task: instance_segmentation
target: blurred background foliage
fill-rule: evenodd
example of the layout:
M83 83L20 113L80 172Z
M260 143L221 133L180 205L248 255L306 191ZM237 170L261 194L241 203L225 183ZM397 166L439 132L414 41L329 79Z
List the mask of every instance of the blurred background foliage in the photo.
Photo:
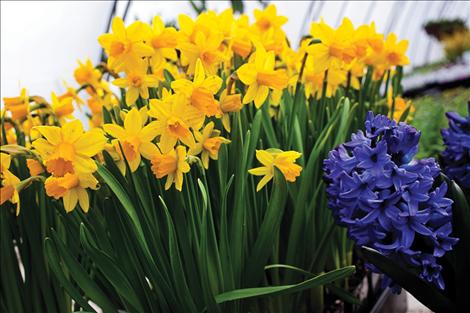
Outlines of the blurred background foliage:
M440 152L444 149L442 139L440 135L440 129L448 127L447 121L444 112L455 111L462 115L466 115L467 109L467 103L470 99L470 88L460 87L433 94L424 95L414 99L414 103L416 110L412 124L421 131L420 149L417 158L432 157L437 157Z

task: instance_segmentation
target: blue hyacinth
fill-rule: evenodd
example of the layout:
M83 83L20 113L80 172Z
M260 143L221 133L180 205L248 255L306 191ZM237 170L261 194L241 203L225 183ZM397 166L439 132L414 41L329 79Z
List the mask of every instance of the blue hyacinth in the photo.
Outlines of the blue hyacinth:
M461 117L457 112L448 112L446 115L449 121L449 128L441 131L446 148L442 155L444 172L451 178L457 181L462 186L466 188L470 188L470 101L468 106L469 116L465 117Z
M421 160L412 160L418 149L420 133L414 128L404 123L397 123L382 115L375 116L369 111L365 124L365 132L359 131L351 136L351 141L344 143L332 151L324 162L324 177L327 184L328 204L338 224L347 227L349 236L360 246L370 246L397 262L418 269L422 279L433 283L443 290L445 284L441 274L442 266L438 264L439 258L452 249L458 239L451 237L452 229L452 200L446 198L447 186L445 182L437 186L435 180L440 172L439 166L433 158ZM394 286L391 280L386 278L387 285ZM378 270L369 264L370 269Z

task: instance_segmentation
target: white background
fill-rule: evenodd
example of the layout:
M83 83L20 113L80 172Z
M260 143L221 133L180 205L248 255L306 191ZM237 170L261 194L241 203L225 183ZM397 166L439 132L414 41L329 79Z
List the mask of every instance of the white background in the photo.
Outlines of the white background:
M63 79L73 84L73 71L77 64L77 59L83 60L88 57L94 62L98 61L100 53L97 37L105 31L107 21L113 2L109 1L1 1L1 96L16 96L22 87L27 87L31 95L39 94L48 98L51 91L60 92L64 90L62 83ZM442 51L439 45L428 37L421 28L426 20L442 17L460 17L467 20L470 18L470 1L453 1L446 4L442 1L384 1L374 4L370 1L338 1L328 2L314 1L313 12L309 11L311 3L307 1L271 1L276 4L279 13L290 18L284 28L292 43L296 43L302 34L308 33L310 21L323 17L328 24L337 26L343 16L348 16L356 26L366 22L375 21L378 31L385 32L389 29L397 33L399 37L410 40L409 55L413 65L417 65L442 59ZM164 21L175 21L179 13L196 15L187 1L133 1L127 17L127 23L137 18L148 21L156 14L161 15ZM210 1L208 7L220 11L229 6L229 1ZM252 19L252 10L261 5L256 1L245 1L245 10ZM122 15L127 1L119 1L117 15ZM369 21L365 18L371 8Z

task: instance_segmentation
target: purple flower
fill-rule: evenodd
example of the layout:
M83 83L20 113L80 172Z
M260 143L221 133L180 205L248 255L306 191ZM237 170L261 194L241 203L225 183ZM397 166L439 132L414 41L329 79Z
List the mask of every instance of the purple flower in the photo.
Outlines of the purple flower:
M466 188L470 188L470 101L468 105L469 116L463 117L455 112L450 112L446 113L449 123L449 128L441 130L441 133L446 147L442 154L442 156L444 171L450 178L455 180L462 186Z
M370 246L395 261L420 271L421 278L444 289L444 282L441 275L442 266L438 264L439 259L456 244L458 239L451 237L452 229L452 200L445 197L447 190L446 182L437 187L435 180L441 171L434 159L412 160L418 149L420 133L414 128L404 123L397 123L382 115L375 116L369 111L365 124L365 132L359 131L351 136L351 140L339 146L331 152L324 162L324 178L327 183L328 204L338 224L347 227L348 235L360 246ZM390 286L396 286L389 278L386 282ZM373 265L372 269L377 270Z

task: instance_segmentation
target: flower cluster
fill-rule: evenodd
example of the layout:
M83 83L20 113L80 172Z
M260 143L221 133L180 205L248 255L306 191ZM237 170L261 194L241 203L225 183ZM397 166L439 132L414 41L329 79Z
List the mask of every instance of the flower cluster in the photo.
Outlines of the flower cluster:
M339 86L360 88L360 78L372 67L375 79L382 78L385 72L408 63L406 55L407 41L398 41L392 33L385 38L376 32L373 24L355 28L347 18L336 31L322 22L312 24L310 36L303 40L296 51L292 48L282 27L288 20L279 14L273 4L262 10L255 9L253 22L246 14L234 15L231 9L218 13L212 11L204 12L194 19L184 15L178 16L178 27L167 26L158 15L149 23L136 21L126 25L120 17L113 18L110 32L99 36L98 41L104 50L107 60L94 66L90 60L80 61L73 75L78 88L65 84L65 92L52 94L48 100L39 96L30 96L25 88L18 97L5 98L1 113L4 128L0 134L1 144L19 144L32 151L37 158L26 160L31 176L44 176L47 195L63 200L66 211L72 211L78 203L85 212L89 208L88 189L97 189L98 183L94 175L98 163L104 161L102 151L107 151L124 176L127 168L134 173L147 159L150 168L157 179L166 178L165 189L174 185L177 190L182 190L184 174L190 171L190 164L199 160L203 168L208 169L212 160L217 160L220 147L229 143L233 117L247 105L255 104L253 110L267 103L269 115L277 120L284 94L295 92L294 83L300 81L305 87L306 97L335 96ZM272 178L276 166L288 181L293 183L300 174L302 168L294 162L301 155L294 151L281 152L268 149L256 155L264 167L250 170L251 174L264 176L258 185L258 190ZM89 125L84 125L76 119L79 114L88 116Z
M62 198L66 212L72 211L78 203L84 212L87 212L89 208L89 198L86 188L97 189L98 185L97 179L92 174L97 170L97 166L92 157L103 150L106 140L101 130L97 129L88 132L84 132L81 122L77 120L63 124L62 128L55 126L39 126L35 128L41 135L41 138L36 139L32 144L35 150L41 156L47 172L51 174L45 181L45 188L48 195L57 199Z
M369 246L401 264L418 268L422 279L433 283L443 290L444 283L441 273L442 266L437 262L458 240L450 236L452 232L452 200L446 198L447 186L445 182L435 187L436 179L441 171L433 158L418 160L412 159L417 152L420 133L412 127L404 123L397 123L382 115L374 116L370 111L365 124L365 132L360 131L352 135L351 141L344 143L331 152L324 163L325 177L327 184L328 204L339 224L347 227L349 236L360 246Z
M466 188L470 188L470 102L468 108L469 112L469 116L465 117L460 116L457 112L450 112L446 113L449 123L449 128L441 130L446 149L443 151L442 156L444 171L449 177L457 181L462 186Z
M306 94L321 98L324 83L327 87L324 92L328 96L334 95L339 86L351 87L358 90L360 78L364 75L366 66L374 66L373 78L377 80L382 79L386 71L392 70L397 66L403 66L409 64L409 60L405 53L409 42L405 40L398 41L395 34L390 32L384 41L384 35L376 32L374 23L360 26L356 30L348 18L344 18L341 25L336 29L331 28L323 21L312 23L310 31L311 38L322 40L320 44L308 45L310 39L305 39L301 44L300 50L308 53L309 57L306 63L303 80L306 86L305 90Z

